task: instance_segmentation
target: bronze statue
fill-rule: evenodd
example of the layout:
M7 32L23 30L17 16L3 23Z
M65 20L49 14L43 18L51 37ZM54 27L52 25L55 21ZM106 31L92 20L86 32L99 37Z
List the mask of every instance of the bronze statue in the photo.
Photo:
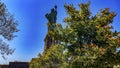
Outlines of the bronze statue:
M52 8L50 13L48 13L45 15L48 21L48 31L51 30L57 29L56 28L56 26L55 26L57 18L57 6L55 4L54 8ZM48 48L52 45L58 44L61 43L57 40L53 39L54 38L50 35L49 34L48 32L45 38L45 49L50 49Z
M45 15L48 21L51 25L54 23L56 23L57 17L57 6L55 4L54 8L52 8L50 13L48 13Z

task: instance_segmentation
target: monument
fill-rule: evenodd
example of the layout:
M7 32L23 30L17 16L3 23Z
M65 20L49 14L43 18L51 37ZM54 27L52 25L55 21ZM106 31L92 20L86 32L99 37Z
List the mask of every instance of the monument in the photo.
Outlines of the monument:
M45 17L46 17L48 21L47 25L48 23L48 31L49 31L55 28L54 25L56 24L57 16L57 6L55 4L54 8L51 9L51 12L46 14ZM44 40L45 42L45 48L47 49L53 44L58 44L58 41L57 40L53 40L51 36L47 34Z
M48 22L48 24L51 24L48 26L48 30L55 28L53 26L54 23L55 25L57 18L57 6L55 4L55 7L51 9L51 12L46 14L45 17L47 18Z

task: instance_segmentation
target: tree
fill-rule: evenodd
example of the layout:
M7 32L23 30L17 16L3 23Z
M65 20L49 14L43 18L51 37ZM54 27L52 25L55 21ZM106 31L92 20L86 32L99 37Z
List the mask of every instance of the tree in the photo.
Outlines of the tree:
M30 62L30 67L32 68L66 68L67 64L67 62L65 62L66 58L65 60L65 55L63 51L63 46L59 45L52 45L48 50L44 51L44 52L41 56L39 53L38 57L39 58L37 58L33 61ZM34 66L35 67L33 67L33 66Z
M19 31L17 28L18 24L16 20L14 20L13 15L10 14L7 10L5 4L0 1L0 35L5 38L3 39L7 39L7 41L9 41L13 40L14 37L16 37L16 35L14 35L14 33ZM9 48L9 44L5 43L1 38L0 43L0 52L3 58L5 58L5 55L9 55L13 53L15 49L13 49Z
M116 48L120 47L120 33L116 31L112 31L111 29L113 29L112 25L111 25L115 16L116 16L116 13L109 10L109 8L101 9L96 15L92 16L92 14L90 11L90 2L86 3L82 3L78 5L80 8L80 10L76 9L73 4L67 5L66 3L64 6L68 15L67 16L64 20L66 26L64 27L63 28L61 24L54 24L52 25L56 27L53 29L48 31L48 35L50 35L51 36L53 40L59 40L61 43L58 45L52 45L48 50L44 50L44 52L41 56L39 53L39 58L38 58L33 62L32 60L31 63L34 64L30 66L36 66L35 68L75 68L111 68L120 65L120 58L119 60L120 55L120 51L117 51Z
M86 3L82 3L78 5L80 8L80 10L77 10L74 6L73 4L67 5L66 3L64 6L68 15L64 20L66 26L63 28L61 24L57 24L55 29L48 32L53 38L53 39L61 41L61 45L64 45L65 49L69 50L68 51L69 57L67 58L71 58L69 64L74 68L78 67L77 68L82 66L82 68L89 67L97 67L95 66L102 67L112 67L118 62L120 62L120 61L119 59L118 58L119 56L116 51L116 48L120 47L120 37L118 37L119 33L120 32L115 31L115 32L110 29L113 29L112 25L111 25L115 16L116 16L116 13L109 10L109 8L101 9L96 15L92 16L92 14L90 11L90 2ZM111 62L114 60L118 60L118 61ZM101 65L98 64L101 63ZM111 56L113 57L108 57ZM101 60L102 58L102 62Z

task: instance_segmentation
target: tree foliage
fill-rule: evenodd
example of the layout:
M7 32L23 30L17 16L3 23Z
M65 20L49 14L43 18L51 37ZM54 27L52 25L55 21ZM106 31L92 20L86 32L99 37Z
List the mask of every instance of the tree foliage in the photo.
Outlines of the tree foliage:
M119 65L120 61L119 56L120 58L120 53L115 50L119 47L120 47L120 36L119 38L120 33L116 31L112 31L113 27L111 24L112 24L113 20L116 15L116 13L109 10L111 9L108 8L102 9L94 15L93 16L91 11L90 13L90 2L86 3L82 3L78 5L80 9L76 9L73 4L67 5L66 3L64 6L66 10L67 16L64 20L66 26L64 27L63 28L61 24L53 24L56 26L55 29L49 31L48 34L53 37L54 40L58 40L62 43L59 45L63 46L63 54L61 55L66 55L62 58L66 59L63 61L66 62L66 68L103 68L107 68L112 67L116 65ZM51 49L47 51L46 57L44 57L40 60L44 60L49 59L45 62L42 61L40 62L46 64L45 68L47 65L47 61L49 65L47 66L52 65L53 64L49 64L52 60L47 58L50 56L55 56L52 54L56 54L57 55L53 58L57 58L59 57L58 53L55 52L59 50L60 49L54 49L52 46ZM61 66L61 59L56 61L60 62L59 63ZM48 68L50 67L46 67ZM55 50L52 50L53 49Z
M64 64L66 64L65 61L65 57L64 59L65 55L63 53L63 46L59 45L53 45L41 55L40 53L38 56L39 57L34 60L30 62L30 67L33 68L62 68L60 67L64 65L65 66Z
M14 33L19 31L17 28L18 24L16 20L15 21L13 15L10 14L7 10L5 4L0 1L0 33L1 37L5 37L3 38L6 39L8 41L14 40L12 39L17 36L15 35L14 34ZM14 51L14 49L9 48L9 45L3 41L0 41L0 52L3 58L4 58L4 55L8 55L13 53ZM2 40L4 39L0 39Z

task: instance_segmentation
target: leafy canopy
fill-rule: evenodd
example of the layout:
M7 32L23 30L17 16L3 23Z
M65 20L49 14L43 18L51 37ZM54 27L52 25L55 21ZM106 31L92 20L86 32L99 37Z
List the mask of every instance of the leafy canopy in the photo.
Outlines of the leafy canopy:
M4 39L8 39L6 40L9 41L13 40L14 37L16 37L16 35L14 35L14 33L19 31L17 28L18 24L16 20L15 21L13 15L10 14L7 10L5 4L0 1L0 33L1 37L5 37L4 38L3 40L1 38L0 43L0 52L3 58L5 58L4 55L8 55L13 53L15 49L13 49L9 48L9 44L7 44L7 43L3 41Z
M111 24L112 24L113 20L116 15L116 13L109 10L111 9L108 8L102 9L94 15L93 16L91 11L90 13L90 2L86 3L82 3L78 5L80 9L76 9L73 4L67 5L66 3L64 6L66 10L67 16L64 20L65 25L66 24L63 28L61 24L52 24L56 27L48 32L48 34L55 40L59 40L61 43L58 45L63 47L63 49L56 48L57 46L55 45L49 48L51 49L46 51L45 49L44 58L43 56L41 60L40 58L40 63L43 63L41 66L48 68L51 68L51 64L52 65L54 66L52 68L56 66L57 65L59 65L60 68L64 67L62 68L109 68L109 67L111 68L115 66L115 65L119 65L120 61L119 56L120 58L120 52L118 52L117 53L116 48L120 47L120 33L116 31L112 31L113 28ZM61 54L64 59L58 58L61 56ZM57 59L54 61L50 59L52 59ZM62 59L63 64L59 62L61 62ZM57 61L57 63L59 64L56 64L56 61ZM46 66L43 65L44 64L46 64Z

